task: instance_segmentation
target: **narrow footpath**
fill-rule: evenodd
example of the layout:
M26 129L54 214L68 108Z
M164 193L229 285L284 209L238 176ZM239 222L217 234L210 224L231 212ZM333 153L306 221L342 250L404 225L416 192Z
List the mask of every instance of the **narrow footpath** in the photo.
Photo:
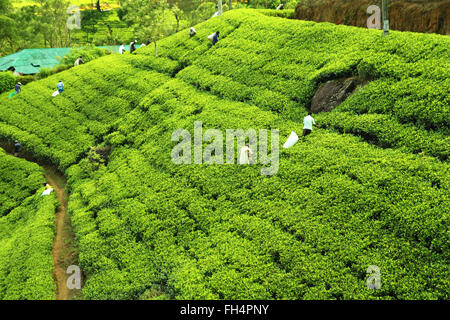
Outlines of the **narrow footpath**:
M56 234L54 239L53 250L54 278L57 286L56 293L56 300L70 300L73 295L66 285L68 275L66 273L67 268L73 259L73 251L70 244L73 244L73 234L71 230L70 220L67 213L68 201L68 196L66 192L66 178L61 174L50 167L44 166L45 173L45 177L50 185L54 188L57 198L59 202L59 206L55 213L55 224Z
M29 154L21 152L20 157L37 164L44 169L44 175L48 183L53 187L57 197L59 205L55 213L55 234L53 246L53 263L54 267L53 276L56 286L56 291L55 296L56 300L66 300L79 299L81 295L81 290L69 290L66 284L68 276L66 272L67 268L71 265L77 265L77 251L75 245L75 238L71 223L70 218L67 212L69 195L66 191L66 186L67 182L66 178L55 166L42 163ZM12 146L0 142L0 146L5 150L7 154L12 155Z

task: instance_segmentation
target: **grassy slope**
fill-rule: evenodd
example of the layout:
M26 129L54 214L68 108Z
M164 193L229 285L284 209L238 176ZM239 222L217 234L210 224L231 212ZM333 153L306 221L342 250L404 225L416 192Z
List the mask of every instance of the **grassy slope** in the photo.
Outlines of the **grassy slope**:
M160 42L160 57L152 58L152 48L139 49L137 56L110 56L57 75L66 83L66 92L53 99L49 98L58 79L53 77L25 86L22 95L10 100L3 95L0 101L10 110L0 109L0 136L7 138L19 137L28 149L66 169L83 157L89 147L105 140L115 147L109 166L92 173L85 160L67 170L72 193L69 205L80 248L80 263L88 278L84 291L86 298L136 298L140 297L187 298L448 298L448 280L445 275L448 262L448 164L423 155L413 155L409 152L423 152L441 158L448 145L448 108L442 95L448 87L448 39L440 36L393 33L389 40L380 38L377 32L355 28L269 18L252 11L235 11L197 26L198 36L190 39L182 32ZM299 131L301 117L318 83L329 78L355 73L359 66L376 77L405 85L403 97L410 96L410 118L399 108L375 110L378 101L389 96L385 92L371 93L372 104L366 100L371 87L362 90L351 98L365 97L366 110L348 108L322 117L345 116L360 119L362 128L368 127L358 113L370 112L377 116L389 116L390 126L416 132L430 145L439 141L438 149L410 148L407 137L399 137L397 146L406 145L404 150L382 150L355 137L318 129L305 143L281 152L280 171L275 177L259 176L260 166L174 166L170 160L170 135L174 129L192 128L194 120L202 120L206 128L279 128L282 143L292 129ZM382 269L382 289L372 292L365 287L366 267L375 264ZM413 76L419 82L437 89L432 95L406 89ZM205 36L220 29L222 38L216 47L211 48ZM435 111L428 112L430 98Z
M56 200L53 195L42 198L38 196L42 190L43 172L38 166L24 160L5 155L4 151L0 149L0 155L1 177L7 179L8 187L2 190L14 193L15 208L0 218L0 300L8 300L25 299L29 300L54 299L55 295L55 286L52 275L53 271L52 253L54 230L54 216Z
M42 185L44 181L42 170L39 170L38 166L32 163L6 155L4 150L0 148L0 172L1 176L0 187L0 217L6 215L14 208L20 205L21 201L35 193Z

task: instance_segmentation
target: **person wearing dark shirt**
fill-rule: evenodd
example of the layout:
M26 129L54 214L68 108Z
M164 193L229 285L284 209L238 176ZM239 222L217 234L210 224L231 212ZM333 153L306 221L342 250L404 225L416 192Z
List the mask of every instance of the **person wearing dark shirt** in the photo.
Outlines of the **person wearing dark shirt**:
M19 82L18 82L15 87L16 94L19 94L21 90L21 85L23 85Z
M64 86L61 80L57 83L57 88L60 94L61 92L62 94L64 87Z
M219 38L219 31L217 31L213 36L212 44L214 45L218 42Z
M132 54L136 49L135 45L137 44L137 40L136 40L130 43L130 54Z
M16 156L17 157L20 152L21 148L21 146L19 142L17 141L19 140L16 140L14 146L14 156Z

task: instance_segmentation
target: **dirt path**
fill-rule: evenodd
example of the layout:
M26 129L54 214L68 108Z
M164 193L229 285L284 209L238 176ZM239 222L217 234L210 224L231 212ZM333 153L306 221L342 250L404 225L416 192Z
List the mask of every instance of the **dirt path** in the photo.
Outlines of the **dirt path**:
M64 176L50 167L44 165L45 177L50 185L54 188L58 200L60 204L55 214L55 218L56 234L54 239L53 250L54 278L57 286L56 295L56 300L67 300L72 299L74 295L72 291L68 289L66 284L67 278L66 270L74 259L73 254L74 253L68 245L73 242L73 234L71 234L70 221L67 212L68 200L68 196L66 192L66 180Z
M65 272L70 265L77 265L77 251L75 245L75 238L71 223L70 218L67 212L69 198L66 189L67 181L65 177L55 166L44 164L37 160L30 154L26 154L22 152L20 157L37 164L44 169L44 175L48 183L54 188L59 204L55 216L55 228L56 232L53 245L53 252L52 250L54 269L53 276L56 286L56 291L55 296L56 300L70 300L79 298L81 294L81 290L69 290L66 284L68 276ZM0 146L5 150L7 154L12 155L12 146L0 141Z

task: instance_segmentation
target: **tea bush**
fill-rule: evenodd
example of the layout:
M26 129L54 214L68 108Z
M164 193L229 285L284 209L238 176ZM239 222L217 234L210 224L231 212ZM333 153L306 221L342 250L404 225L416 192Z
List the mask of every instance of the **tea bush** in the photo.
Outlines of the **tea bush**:
M0 94L7 91L14 89L15 83L16 85L16 80L12 73L10 72L0 72Z
M5 151L0 148L0 174L1 178L0 185L0 217L6 214L14 208L19 206L22 201L36 192L42 185L44 181L43 172L38 166L33 163L6 155Z
M0 300L46 300L55 298L56 287L53 281L53 263L52 256L55 216L55 212L57 201L54 195L40 197L40 193L44 190L42 184L44 180L42 170L35 164L6 155L0 148L0 174L2 178L0 192Z
M27 198L17 207L6 216L0 218L0 300L50 300L55 298L56 287L53 278L53 264L52 255L55 219L54 215L57 201L54 195L43 197L36 195Z
M331 112L331 113L317 115L316 120L325 128L331 128L343 133L351 133L362 137L367 141L375 144L384 148L403 148L406 152L417 153L422 153L439 158L443 161L447 161L449 154L450 138L445 134L432 132L420 129L414 126L402 124L398 122L389 115L379 114L363 114L357 115L347 112Z

